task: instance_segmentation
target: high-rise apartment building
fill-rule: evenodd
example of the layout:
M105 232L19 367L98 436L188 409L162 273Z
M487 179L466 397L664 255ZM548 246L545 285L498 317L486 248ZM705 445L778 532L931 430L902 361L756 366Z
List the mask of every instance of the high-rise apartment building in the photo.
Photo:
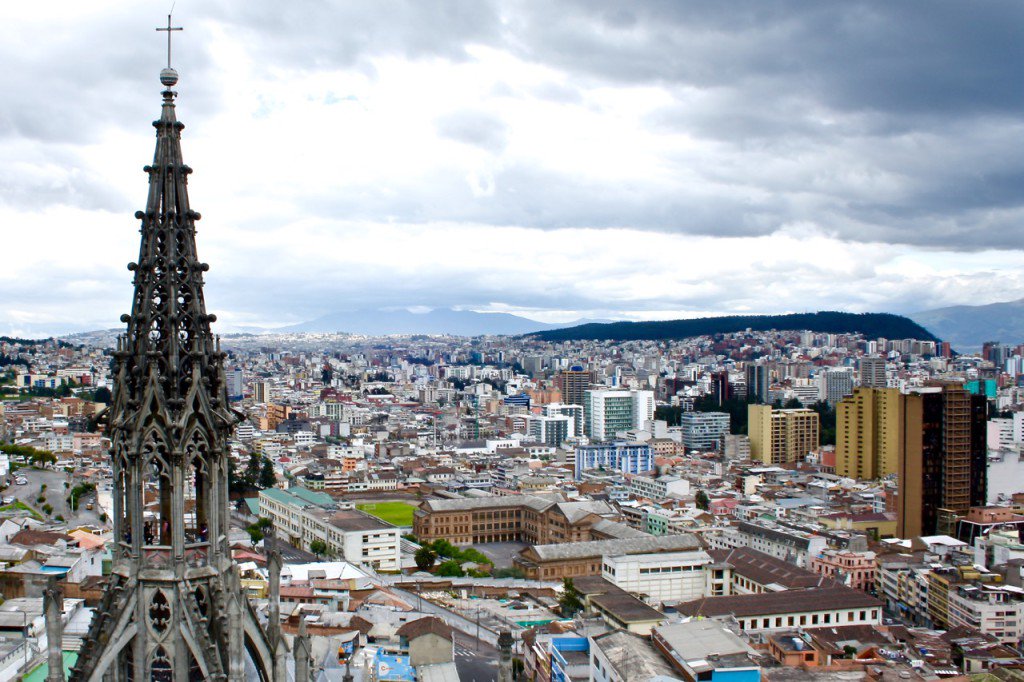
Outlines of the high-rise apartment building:
M233 368L226 371L226 376L229 401L237 401L243 399L244 390L243 371L239 368Z
M834 405L844 398L852 394L854 386L852 373L845 369L827 369L818 374L818 400L826 402L830 405Z
M840 401L837 405L836 440L836 474L862 480L872 480L897 472L901 441L900 434L901 397L897 389L857 387L852 395Z
M570 369L561 371L558 376L558 383L562 393L562 403L572 405L584 406L584 394L591 384L592 379L591 372L587 371L580 365L574 365Z
M750 401L758 403L769 403L768 392L770 383L768 366L763 364L749 364L745 370L746 376L747 396Z
M865 356L859 359L859 379L861 387L876 388L886 388L888 384L886 372L886 362L884 358L875 356Z
M270 400L271 383L267 382L261 381L253 382L253 402L258 403L267 404Z
M653 420L655 404L653 391L645 390L594 389L586 391L584 397L585 434L593 440L604 441L615 439L617 433L644 427L646 422Z
M817 412L806 408L792 409L775 409L769 405L753 405L748 405L748 430L750 441L751 458L769 464L777 465L794 463L800 461L810 452L819 447L819 416Z
M987 481L986 476L987 457L986 442L987 400L984 395L973 395L959 385L948 384L943 386L926 387L901 397L903 403L901 433L902 443L898 467L899 485L897 505L897 534L902 538L951 532L953 519L957 515L965 515L970 507L986 504Z

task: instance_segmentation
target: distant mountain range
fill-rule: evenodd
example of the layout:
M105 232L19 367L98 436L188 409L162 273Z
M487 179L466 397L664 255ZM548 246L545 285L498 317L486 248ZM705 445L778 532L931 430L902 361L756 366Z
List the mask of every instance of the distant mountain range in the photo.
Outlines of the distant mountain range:
M779 315L726 316L667 321L594 323L561 329L536 332L530 335L548 341L591 340L668 340L723 333L739 332L749 328L754 331L785 330L807 330L824 333L861 333L870 338L883 337L893 339L915 338L925 340L939 340L932 333L906 317L885 313L865 313L861 314L827 311L822 312Z
M949 341L954 348L960 351L970 351L980 349L985 341L998 341L1008 344L1017 344L1024 341L1024 299L976 306L960 305L912 313L908 316L917 323L927 328L945 340Z
M556 329L569 325L594 322L590 320L581 320L560 324L548 324L505 313L484 313L446 309L435 309L428 312L416 313L401 309L392 311L362 310L329 314L313 320L268 331L282 333L320 333L341 332L367 335L422 334L433 335L446 334L462 336L497 335L521 335L536 331Z

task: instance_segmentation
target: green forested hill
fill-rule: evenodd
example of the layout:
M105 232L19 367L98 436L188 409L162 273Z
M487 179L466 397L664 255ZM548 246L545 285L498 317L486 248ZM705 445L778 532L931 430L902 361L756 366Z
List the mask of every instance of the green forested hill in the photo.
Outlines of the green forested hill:
M830 311L781 315L752 315L716 317L663 321L595 323L560 329L542 331L528 335L550 341L581 340L652 340L675 339L742 331L749 328L754 331L783 330L807 330L824 333L860 333L870 338L939 340L927 330L906 317L885 313L864 313L860 314Z

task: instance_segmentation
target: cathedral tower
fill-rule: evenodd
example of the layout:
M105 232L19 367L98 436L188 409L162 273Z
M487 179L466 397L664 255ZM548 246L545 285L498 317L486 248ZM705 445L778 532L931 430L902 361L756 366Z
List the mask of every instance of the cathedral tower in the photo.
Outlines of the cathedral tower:
M163 103L156 129L156 147L153 164L144 168L150 182L146 208L135 215L141 222L141 244L138 262L127 265L134 274L134 296L130 315L121 316L128 329L119 339L114 358L113 402L106 417L113 469L113 571L72 675L72 680L120 682L210 680L241 682L254 667L262 680L271 680L277 656L242 590L228 544L228 439L239 416L229 408L222 353L210 327L216 316L207 314L203 296L203 274L209 268L196 257L195 225L201 216L190 208L186 182L191 170L183 161L180 142L183 125L175 117L177 73L169 66L160 73Z

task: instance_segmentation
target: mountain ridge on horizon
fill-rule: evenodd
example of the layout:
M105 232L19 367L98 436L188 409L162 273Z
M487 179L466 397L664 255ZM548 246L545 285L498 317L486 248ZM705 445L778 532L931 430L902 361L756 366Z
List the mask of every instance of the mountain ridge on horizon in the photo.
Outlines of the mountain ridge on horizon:
M308 321L265 330L271 333L316 333L339 332L370 335L417 334L444 334L460 336L499 335L517 335L593 322L584 319L562 323L545 323L509 313L464 311L447 308L437 308L421 313L404 309L388 310L360 310L345 312L333 312Z
M997 341L1013 345L1024 341L1024 298L1014 300L977 305L956 305L910 313L907 316L951 343L954 348L965 350L976 350L981 348L983 343L989 341Z

